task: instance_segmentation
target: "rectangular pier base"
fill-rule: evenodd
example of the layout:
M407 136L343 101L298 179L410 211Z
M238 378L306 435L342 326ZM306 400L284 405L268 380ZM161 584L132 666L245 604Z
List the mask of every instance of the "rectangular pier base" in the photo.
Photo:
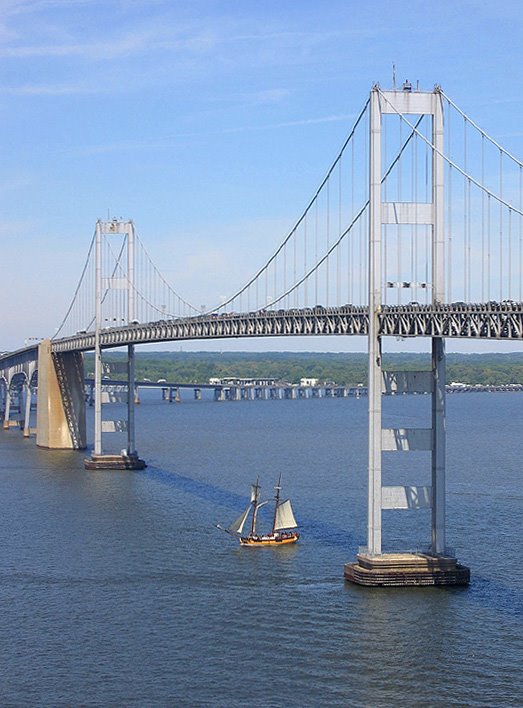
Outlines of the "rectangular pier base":
M428 554L402 553L391 553L378 556L372 556L365 554L357 554L357 562L344 564L344 578L356 584L370 587L385 586L435 586L468 585L470 581L470 569L459 564L455 558L443 556L433 556Z
M147 466L144 460L140 459L137 455L111 455L107 454L97 455L93 454L90 458L84 460L85 469L90 470L139 470L143 469Z

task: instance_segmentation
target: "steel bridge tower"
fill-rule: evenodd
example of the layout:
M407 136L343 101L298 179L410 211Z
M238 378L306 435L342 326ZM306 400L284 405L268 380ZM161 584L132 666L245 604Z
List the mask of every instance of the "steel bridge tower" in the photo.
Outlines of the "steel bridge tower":
M446 553L445 526L445 343L442 337L432 337L432 367L430 372L395 372L382 370L382 340L379 327L379 315L384 303L384 282L383 269L386 265L386 252L383 247L383 227L389 224L429 227L431 235L431 282L423 285L432 290L432 304L442 304L445 298L444 167L444 133L442 96L438 87L431 92L412 91L408 84L401 90L381 91L378 86L373 87L370 99L369 262L369 330L368 339L369 385L368 410L369 430L368 453L368 514L367 547L358 554L357 562L345 564L345 578L362 585L429 585L468 584L470 571ZM384 201L382 185L382 166L383 118L385 114L428 116L432 118L432 192L430 201ZM424 553L382 553L382 509L414 509L431 508L431 549ZM382 393L429 393L432 401L432 428L382 428ZM431 451L431 486L382 486L382 452L387 451Z
M126 317L128 325L135 319L135 234L133 222L114 219L107 222L97 220L95 242L95 296L96 304L95 327L95 375L94 379L95 427L94 449L91 457L85 460L85 468L90 469L143 469L146 463L138 457L135 445L134 399L135 383L135 367L134 344L127 345L127 420L102 420L102 405L105 401L102 389L102 353L100 332L103 326L103 312L104 294L112 290L123 291L126 297ZM124 238L124 246L126 250L126 270L124 277L115 274L115 269L105 271L106 265L103 258L103 239L118 235ZM127 447L118 454L104 454L102 447L102 433L126 432L127 430Z

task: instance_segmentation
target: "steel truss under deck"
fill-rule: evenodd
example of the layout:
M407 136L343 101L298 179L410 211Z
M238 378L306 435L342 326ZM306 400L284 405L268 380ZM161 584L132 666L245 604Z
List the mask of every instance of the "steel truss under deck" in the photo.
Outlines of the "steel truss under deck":
M367 336L369 321L367 307L340 307L336 308L324 308L324 312L314 312L308 309L298 309L282 311L199 317L132 325L107 329L100 332L101 347L108 348L132 344L142 344L166 341L277 336L314 336L337 335ZM379 336L503 339L523 340L523 302L494 305L427 305L383 306L378 316ZM94 331L52 341L53 352L94 350Z

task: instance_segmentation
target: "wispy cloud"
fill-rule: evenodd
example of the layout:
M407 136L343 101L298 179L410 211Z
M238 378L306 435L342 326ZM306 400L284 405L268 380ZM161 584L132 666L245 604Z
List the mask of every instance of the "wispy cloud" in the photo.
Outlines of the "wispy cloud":
M232 46L236 51L245 44L248 49L248 55L271 62L277 62L279 57L299 49L299 57L303 58L309 49L344 39L367 38L382 34L385 30L380 27L330 31L268 31L262 23L259 31L242 32L241 19L213 16L212 25L198 17L182 21L168 4L158 2L163 11L150 13L146 18L121 15L121 22L126 22L128 28L122 31L121 25L104 34L104 40L100 39L99 27L72 23L63 16L54 25L49 17L43 26L45 30L41 43L26 44L28 33L22 24L17 32L7 29L8 20L19 15L42 12L57 8L63 10L95 6L105 7L108 3L101 0L4 0L4 4L0 4L0 25L5 31L5 39L12 39L0 47L0 57L11 59L23 59L49 57L82 57L101 60L128 56L142 52L186 52L190 54L200 54L219 49L228 53ZM144 10L154 3L148 0L147 4L140 1L134 5ZM45 33L51 36L52 42L45 41ZM29 36L38 36L38 32L32 32Z
M277 103L288 96L290 92L287 89L277 88L255 92L247 96L247 98L250 103L255 105L260 104L272 104Z
M81 57L90 59L101 60L130 56L155 47L155 34L153 30L140 30L133 32L129 32L119 37L112 35L106 41L74 42L34 45L15 45L0 47L0 57L12 59L40 58L47 57ZM185 47L187 43L181 40L177 45ZM171 44L174 48L176 42Z
M7 15L30 14L56 8L61 9L65 9L69 7L90 6L101 5L107 0L3 0L0 11Z
M153 139L144 138L143 140L127 141L81 148L73 152L77 154L98 154L114 152L123 152L145 150L164 149L175 146L181 140L185 140L189 138L199 138L211 136L284 129L285 128L343 121L347 122L355 118L355 114L336 115L302 119L269 124L231 127L216 131L202 132L184 132Z
M90 85L79 83L64 83L62 84L30 84L18 86L0 86L0 95L35 96L62 96L86 94L98 94L104 91L99 85Z
M263 14L253 14L248 21L243 16L225 12L200 12L198 3L193 7L164 0L66 0L0 0L0 61L11 70L0 89L0 94L33 97L125 94L184 86L216 76L241 79L251 68L268 69L317 64L325 52L341 46L347 40L359 40L382 34L384 27L304 31L299 27L290 31ZM238 99L244 105L269 105L284 101L290 95L285 88L262 88ZM264 127L250 126L233 131L267 129Z

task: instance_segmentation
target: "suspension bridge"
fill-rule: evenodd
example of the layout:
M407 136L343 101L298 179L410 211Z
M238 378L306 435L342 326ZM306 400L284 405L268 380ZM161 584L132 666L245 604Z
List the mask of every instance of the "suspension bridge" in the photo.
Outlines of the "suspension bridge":
M345 578L364 585L468 584L469 572L446 550L445 527L445 338L523 341L523 163L474 122L438 85L430 92L415 90L408 83L388 91L374 85L337 155L307 205L270 257L236 291L209 308L198 308L169 284L151 259L132 221L98 221L76 289L59 329L52 338L0 357L0 402L5 430L11 426L10 411L14 400L25 413L23 431L28 436L31 402L37 389L36 443L43 448L86 448L83 352L95 351L95 434L93 454L85 461L87 469L141 468L145 464L136 451L133 395L128 395L126 420L108 420L103 414L102 358L104 350L126 346L128 391L134 391L134 346L140 344L184 340L295 336L365 336L368 340L369 366L368 395L369 419L367 547L345 569ZM431 509L430 547L426 554L388 554L382 552L382 509ZM431 428L382 428L382 393L430 393L432 420ZM432 360L431 371L399 372L382 370L382 353L388 337L430 337ZM384 486L382 482L382 452L427 451L430 455L430 485ZM127 432L127 448L118 454L108 450L110 432Z

